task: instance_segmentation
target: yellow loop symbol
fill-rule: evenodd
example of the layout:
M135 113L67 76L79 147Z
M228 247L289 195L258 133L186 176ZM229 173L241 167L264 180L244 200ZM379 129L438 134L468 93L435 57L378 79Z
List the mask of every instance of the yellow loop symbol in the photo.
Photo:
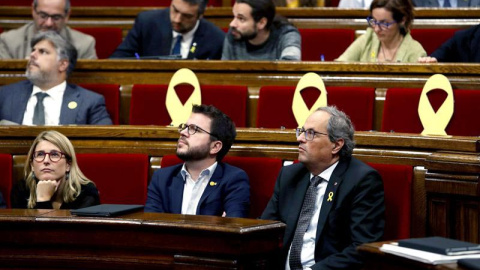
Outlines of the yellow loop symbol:
M443 75L439 74L435 74L428 79L421 94L418 109L419 117L424 128L422 135L448 136L445 130L453 115L454 109L454 100L452 87L448 79ZM437 112L435 112L427 96L428 92L436 89L442 89L447 93L447 97L444 102L440 107Z
M319 107L327 106L327 94L325 86L323 81L320 76L315 73L311 72L306 74L301 78L296 87L293 99L292 106L292 110L298 125L298 127L302 127L309 115L315 111ZM318 89L321 93L319 97L314 104L309 110L301 94L302 90L309 87L314 87Z
M328 195L327 201L332 201L333 199L334 192L333 194L333 192L329 192Z
M201 104L201 92L199 82L195 74L191 70L186 68L182 68L175 73L171 79L168 88L166 96L166 107L169 114L172 120L171 125L176 126L187 121L190 115L194 104L198 105ZM191 84L194 88L194 91L185 103L184 105L179 98L175 90L175 86L184 83Z

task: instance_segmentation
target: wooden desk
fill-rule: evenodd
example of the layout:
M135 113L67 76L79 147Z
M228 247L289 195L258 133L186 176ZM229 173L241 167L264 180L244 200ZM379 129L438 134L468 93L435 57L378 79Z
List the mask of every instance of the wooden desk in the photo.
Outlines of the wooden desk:
M280 248L285 225L279 222L248 219L170 214L145 213L139 212L122 216L118 218L96 218L71 216L68 210L2 210L0 212L0 269L22 268L53 269L193 269L268 269Z
M378 242L374 243L363 244L358 248L359 252L365 256L365 264L364 269L373 270L382 270L386 269L393 270L415 270L413 269L421 270L425 269L446 270L464 270L465 268L460 267L455 263L448 264L432 265L423 263L398 256L382 252L379 248L385 243L390 243L388 242Z

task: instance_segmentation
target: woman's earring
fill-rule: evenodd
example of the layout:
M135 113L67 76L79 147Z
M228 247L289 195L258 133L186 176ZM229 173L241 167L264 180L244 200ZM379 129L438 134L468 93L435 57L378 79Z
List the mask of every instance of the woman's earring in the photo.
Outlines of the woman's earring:
M65 179L68 180L69 178L70 173L68 170L65 175Z

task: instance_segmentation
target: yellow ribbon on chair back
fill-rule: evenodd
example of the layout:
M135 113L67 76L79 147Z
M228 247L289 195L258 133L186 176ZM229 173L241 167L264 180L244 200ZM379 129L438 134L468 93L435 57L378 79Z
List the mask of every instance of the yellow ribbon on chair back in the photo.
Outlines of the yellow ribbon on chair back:
M201 94L200 85L198 80L196 76L191 70L186 68L182 68L177 71L173 76L170 81L167 92L166 97L166 107L169 114L172 120L171 125L176 127L182 123L186 123L192 111L192 107L194 104L199 105L201 104ZM175 86L184 83L189 84L193 86L194 90L188 99L183 105L175 90Z
M293 99L292 106L292 110L298 125L298 127L302 127L309 115L315 111L319 107L327 106L327 94L325 86L323 81L320 76L315 73L311 72L306 74L301 78L296 87ZM319 97L311 108L309 110L301 94L302 90L309 87L315 87L321 92Z
M452 87L448 79L443 75L439 74L435 74L428 79L421 94L418 109L419 117L424 128L422 135L448 136L445 130L453 115L454 109L454 100ZM435 89L442 89L448 94L444 102L440 107L437 112L435 112L428 98L427 93Z

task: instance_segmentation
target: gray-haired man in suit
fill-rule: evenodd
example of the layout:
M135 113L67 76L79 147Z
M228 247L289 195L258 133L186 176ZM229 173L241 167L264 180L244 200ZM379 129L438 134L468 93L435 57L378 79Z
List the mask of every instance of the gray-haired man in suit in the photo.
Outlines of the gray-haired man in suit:
M73 70L77 59L77 51L71 44L54 31L48 31L37 34L32 40L31 45L32 49L26 70L27 81L23 81L0 88L0 119L26 125L50 125L83 124L109 125L113 123L106 109L104 97L100 95L75 85L67 84L66 80Z

